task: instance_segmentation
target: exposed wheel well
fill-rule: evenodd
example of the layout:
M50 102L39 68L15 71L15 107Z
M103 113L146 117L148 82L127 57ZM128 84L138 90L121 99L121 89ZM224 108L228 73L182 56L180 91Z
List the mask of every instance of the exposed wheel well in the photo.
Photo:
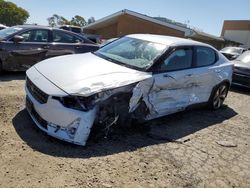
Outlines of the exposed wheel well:
M223 84L221 83L225 83L229 89L231 85L229 80L225 80L223 81L219 84L217 85Z
M230 86L230 81L228 80L223 80L223 81L213 87L210 97L211 97L211 96L216 89L222 84L226 84L229 90Z

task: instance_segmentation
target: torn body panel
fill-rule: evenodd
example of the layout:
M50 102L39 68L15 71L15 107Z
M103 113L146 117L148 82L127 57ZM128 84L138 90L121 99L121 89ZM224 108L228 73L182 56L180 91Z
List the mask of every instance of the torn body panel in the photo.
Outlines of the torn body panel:
M118 114L124 114L128 112L128 108L126 104L131 96L132 91L134 87L134 84L128 85L110 90L100 92L93 96L91 96L91 107L86 110L75 110L67 107L59 100L70 95L60 89L43 76L33 67L27 71L28 80L32 80L32 86L28 86L31 81L26 83L26 87L25 87L27 96L26 107L31 117L37 126L43 131L56 138L80 145L85 145L94 122L107 125L113 121L115 117L118 117ZM37 99L41 97L41 91L46 91L47 95L47 99L42 105ZM87 98L84 105L90 105L90 103ZM121 112L122 105L125 106L125 110ZM36 85L40 86L39 90L37 89Z

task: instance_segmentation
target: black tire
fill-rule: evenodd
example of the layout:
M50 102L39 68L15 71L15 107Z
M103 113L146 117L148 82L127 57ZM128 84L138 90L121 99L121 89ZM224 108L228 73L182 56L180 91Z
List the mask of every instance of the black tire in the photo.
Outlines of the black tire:
M208 104L210 109L215 110L216 110L222 107L224 101L227 96L229 88L229 85L225 82L224 82L220 84L214 88L211 95L209 100L209 104Z

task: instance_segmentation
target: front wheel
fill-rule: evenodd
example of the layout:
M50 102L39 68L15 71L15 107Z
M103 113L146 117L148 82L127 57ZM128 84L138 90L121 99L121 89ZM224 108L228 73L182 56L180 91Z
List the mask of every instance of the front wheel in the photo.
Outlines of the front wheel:
M226 83L223 83L221 84L215 88L210 98L209 105L210 108L214 110L216 110L220 108L222 107L220 106L222 106L225 99L227 95L229 87L228 86Z

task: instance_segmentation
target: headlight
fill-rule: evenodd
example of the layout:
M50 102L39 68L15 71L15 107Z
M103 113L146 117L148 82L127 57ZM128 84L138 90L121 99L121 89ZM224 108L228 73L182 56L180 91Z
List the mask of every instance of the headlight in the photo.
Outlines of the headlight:
M100 92L88 97L76 96L57 97L51 97L61 102L65 107L77 110L84 111L88 111L92 109L98 102L105 100L115 93L119 92L119 91L123 89L121 88L116 89L108 90Z
M67 96L65 97L53 97L53 99L59 100L63 106L67 107L68 108L75 109L73 110L87 111L91 110L94 106L94 96L87 97L71 96Z

